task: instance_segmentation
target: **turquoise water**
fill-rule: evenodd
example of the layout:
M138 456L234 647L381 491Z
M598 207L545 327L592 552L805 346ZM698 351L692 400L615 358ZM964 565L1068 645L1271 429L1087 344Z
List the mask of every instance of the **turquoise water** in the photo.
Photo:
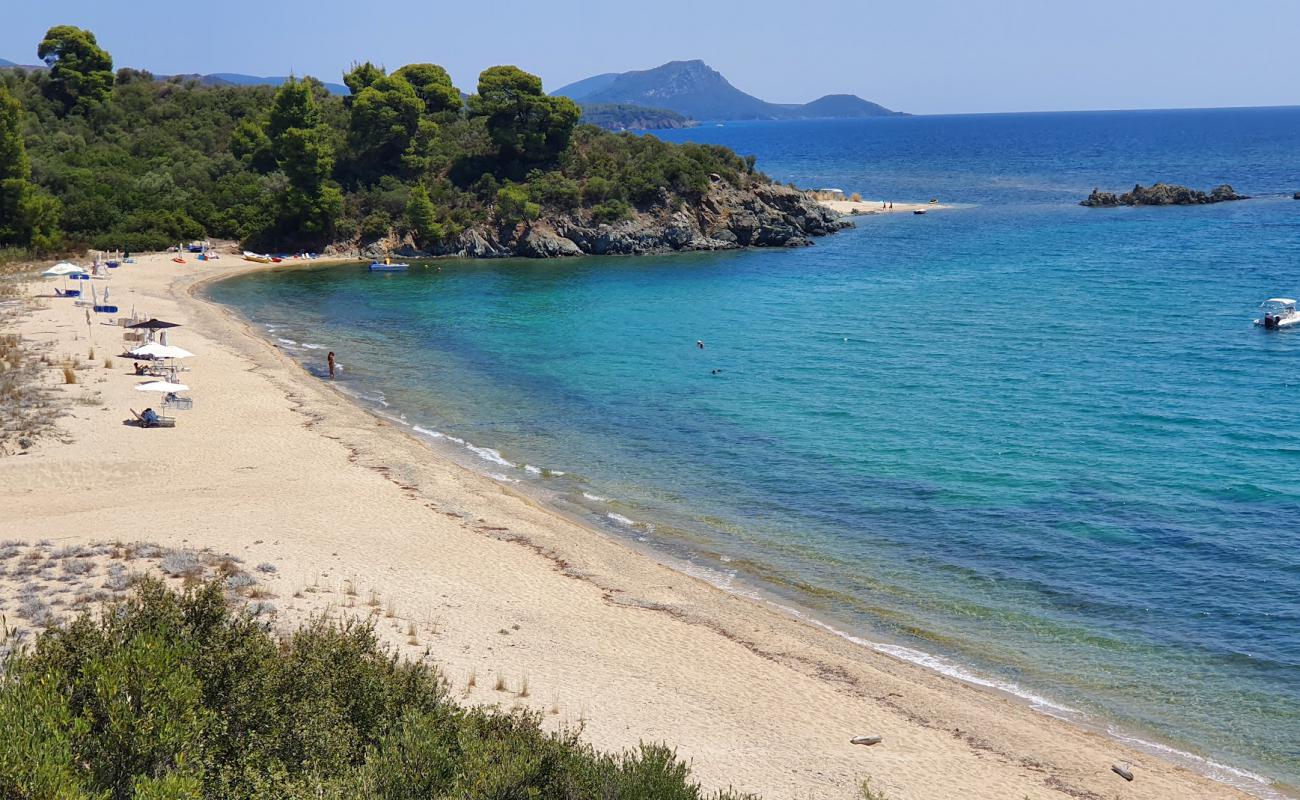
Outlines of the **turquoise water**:
M492 476L538 492L560 507L679 559L699 576L793 606L825 624L901 655L1019 693L1044 710L1236 767L1197 766L1238 784L1253 774L1300 786L1300 380L1300 332L1265 333L1250 324L1261 299L1300 293L1300 201L1300 108L1240 111L1017 115L740 124L672 132L666 138L716 141L753 154L772 177L904 201L937 197L962 209L874 218L806 249L551 262L440 262L397 275L371 275L356 265L259 273L213 285L211 296L238 309L319 375L327 348L344 364L340 386ZM1160 179L1206 188L1225 181L1258 199L1212 207L1096 210L1075 205L1095 186L1116 190Z

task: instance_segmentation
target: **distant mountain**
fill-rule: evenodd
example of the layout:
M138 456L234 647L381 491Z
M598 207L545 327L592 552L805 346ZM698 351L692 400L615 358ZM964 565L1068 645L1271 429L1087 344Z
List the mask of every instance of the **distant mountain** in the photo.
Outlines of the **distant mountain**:
M585 96L607 88L622 73L604 73L583 79L567 85L562 89L551 94L562 94L572 99L579 100Z
M212 85L228 84L239 85L261 85L280 86L288 80L288 76L280 76L264 77L235 73L211 73L211 74L195 76L202 82ZM340 95L347 95L351 92L345 85L341 84L322 81L323 86L333 94Z
M890 116L901 114L852 95L828 95L810 103L791 105L769 103L737 89L718 72L700 60L670 62L649 70L601 74L565 86L552 93L569 97L581 103L596 104L619 104L668 109L698 120L795 119L800 118Z
M906 115L899 112L892 111L880 105L849 94L830 94L801 106L796 106L802 117L813 118L850 118Z
M0 67L6 67L17 66L16 62L12 62L2 58L0 58Z

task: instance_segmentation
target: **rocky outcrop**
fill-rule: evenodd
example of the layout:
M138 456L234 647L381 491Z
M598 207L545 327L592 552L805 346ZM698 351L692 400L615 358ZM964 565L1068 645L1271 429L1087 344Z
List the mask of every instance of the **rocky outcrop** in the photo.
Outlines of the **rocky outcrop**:
M1250 199L1235 192L1231 186L1226 184L1218 186L1208 193L1179 186L1159 182L1148 188L1137 184L1132 191L1120 195L1110 192L1102 192L1096 189L1079 204L1088 207L1106 207L1148 205L1196 205Z
M512 257L551 258L584 255L627 255L736 249L744 247L781 247L810 245L812 239L853 225L811 199L805 192L776 184L758 184L740 190L717 178L697 204L676 205L666 191L652 207L636 211L630 219L614 223L595 222L588 211L554 214L514 226L477 225L466 230L454 240L420 251L408 239L391 251L406 257L451 256L482 258ZM370 257L391 242L381 242L359 249Z

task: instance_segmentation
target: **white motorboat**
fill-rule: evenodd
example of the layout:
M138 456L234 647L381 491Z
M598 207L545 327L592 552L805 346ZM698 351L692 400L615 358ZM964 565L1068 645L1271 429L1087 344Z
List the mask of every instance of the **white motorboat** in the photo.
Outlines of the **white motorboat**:
M1254 320L1255 325L1271 330L1288 328L1300 324L1300 315L1296 309L1296 300L1288 298L1272 298L1262 303L1260 307L1264 313L1262 317Z

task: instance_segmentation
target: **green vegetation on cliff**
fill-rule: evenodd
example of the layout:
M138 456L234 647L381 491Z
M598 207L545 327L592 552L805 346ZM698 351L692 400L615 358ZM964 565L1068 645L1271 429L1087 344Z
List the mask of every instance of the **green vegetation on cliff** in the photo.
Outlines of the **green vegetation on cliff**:
M17 800L126 799L313 800L355 798L528 798L536 800L599 800L605 798L696 800L705 796L669 748L644 744L637 750L611 756L580 742L577 731L543 732L540 713L461 707L450 699L446 683L432 666L399 661L382 649L367 624L315 621L280 641L255 616L228 611L221 581L204 584L181 596L146 580L129 600L43 634L30 651L6 659L0 671L0 796ZM741 800L728 792L717 800Z
M353 95L333 96L314 77L288 81L282 86L209 86L179 78L160 81L145 71L118 69L89 31L57 25L37 48L51 70L0 69L0 245L45 251L66 247L154 249L202 236L237 239L260 249L315 249L336 241L371 241L393 233L432 246L453 240L470 226L535 217L555 210L578 209L598 220L620 219L642 204L693 202L708 186L711 173L738 186L748 184L753 165L722 147L666 144L648 138L611 134L579 123L580 108L567 98L546 95L538 78L509 65L486 69L466 104L442 67L413 63L391 73L369 63L358 65L343 78Z

